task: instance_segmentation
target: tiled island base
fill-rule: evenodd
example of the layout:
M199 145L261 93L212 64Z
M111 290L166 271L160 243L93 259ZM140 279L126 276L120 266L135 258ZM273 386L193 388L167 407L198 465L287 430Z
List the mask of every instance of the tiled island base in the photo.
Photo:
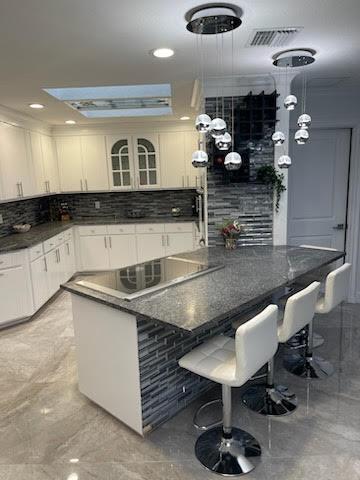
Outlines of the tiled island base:
M231 323L233 319L229 317L197 333L187 333L155 321L138 319L134 316L76 295L72 295L74 324L79 376L79 388L82 393L140 434L144 435L172 417L214 384L179 367L178 360L185 354L211 336L222 333L231 334L232 330Z

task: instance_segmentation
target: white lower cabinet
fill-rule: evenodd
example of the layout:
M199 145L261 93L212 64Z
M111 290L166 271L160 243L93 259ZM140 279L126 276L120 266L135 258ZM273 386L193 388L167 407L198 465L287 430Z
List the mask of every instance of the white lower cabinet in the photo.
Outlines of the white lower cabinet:
M122 235L109 235L108 240L109 258L110 268L119 268L135 264L138 262L137 253L137 241L135 236L131 234L126 234Z
M85 236L80 236L79 240L79 244L81 259L82 270L101 270L109 268L108 240L106 235L87 235Z
M194 241L193 234L184 232L185 233L170 233L166 234L166 255L171 255L183 252L190 251L194 249Z
M47 271L47 263L46 258L47 257L43 256L31 262L30 269L31 270L32 284L33 295L35 311L39 309L50 297L49 292L48 278Z
M32 311L31 292L29 296L29 277L27 274L25 265L19 265L11 268L0 270L0 303L1 307L0 316L0 324L26 317L31 315Z
M138 261L139 263L165 256L165 235L161 233L147 233L145 234L141 234L137 236L137 241Z

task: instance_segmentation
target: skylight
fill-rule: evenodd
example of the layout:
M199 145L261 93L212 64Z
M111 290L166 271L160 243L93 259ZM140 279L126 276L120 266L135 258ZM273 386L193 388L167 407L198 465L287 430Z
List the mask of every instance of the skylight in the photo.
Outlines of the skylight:
M50 88L44 89L47 93L58 99L88 118L117 117L168 115L172 115L171 100L171 84L150 84L148 85L99 86L95 87L55 88Z

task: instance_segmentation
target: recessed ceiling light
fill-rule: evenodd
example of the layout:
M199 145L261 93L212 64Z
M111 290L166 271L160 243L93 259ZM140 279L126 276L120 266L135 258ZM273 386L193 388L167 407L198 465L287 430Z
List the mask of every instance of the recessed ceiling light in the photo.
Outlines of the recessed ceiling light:
M158 58L168 58L173 56L175 51L169 48L159 48L157 49L156 49L151 52L153 56L157 57Z
M68 120L64 122L67 124L71 124L70 125L76 124L76 121L72 120Z
M33 103L29 105L30 108L37 109L43 109L44 107L44 105L37 103Z
M190 120L190 117L188 116L184 116L180 117L180 120L184 121L189 120Z

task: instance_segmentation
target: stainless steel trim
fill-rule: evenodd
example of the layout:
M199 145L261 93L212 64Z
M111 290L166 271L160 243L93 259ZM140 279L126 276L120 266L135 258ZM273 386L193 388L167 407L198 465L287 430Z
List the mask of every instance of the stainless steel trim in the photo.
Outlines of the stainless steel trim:
M95 284L90 281L84 281L82 280L76 281L76 284L86 287L92 290L98 291L105 293L114 297L130 301L131 300L163 290L167 288L192 279L202 276L220 269L225 267L222 265L214 265L202 271L193 273L185 276L179 277L159 285L142 290L131 294L119 291L99 285ZM174 259L185 262L202 265L201 262L194 261L186 259L170 256L169 258ZM140 269L145 267L142 265L135 266Z

